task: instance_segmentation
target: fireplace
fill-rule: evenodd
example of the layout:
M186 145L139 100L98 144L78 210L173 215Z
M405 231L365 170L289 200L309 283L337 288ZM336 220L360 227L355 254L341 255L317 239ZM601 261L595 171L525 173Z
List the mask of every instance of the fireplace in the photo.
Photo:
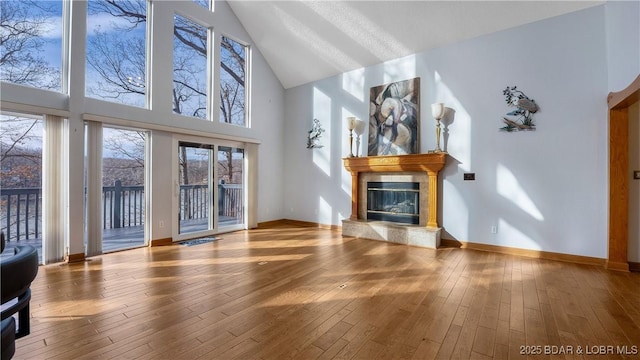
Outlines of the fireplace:
M367 220L379 220L410 224L419 224L420 208L420 182L367 182Z
M352 188L351 195L352 210L350 218L342 221L342 235L434 248L439 247L441 230L438 224L438 173L445 165L446 153L430 153L393 156L376 156L344 158L344 166L351 173L352 179L351 184Z

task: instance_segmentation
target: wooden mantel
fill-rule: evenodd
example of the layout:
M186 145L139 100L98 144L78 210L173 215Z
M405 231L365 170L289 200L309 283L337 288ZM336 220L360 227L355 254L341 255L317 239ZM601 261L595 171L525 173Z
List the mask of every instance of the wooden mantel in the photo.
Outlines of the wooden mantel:
M428 210L427 227L438 228L437 218L438 200L438 173L444 167L446 160L446 153L429 153L427 154L417 154L393 156L379 156L359 157L343 158L344 166L352 174L352 203L351 220L357 220L358 214L359 174L367 172L426 172L428 176L429 189L428 190Z

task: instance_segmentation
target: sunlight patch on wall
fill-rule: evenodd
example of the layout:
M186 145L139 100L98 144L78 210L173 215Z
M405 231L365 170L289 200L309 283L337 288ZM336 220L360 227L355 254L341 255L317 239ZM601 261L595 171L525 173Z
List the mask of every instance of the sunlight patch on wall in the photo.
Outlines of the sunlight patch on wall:
M319 224L333 224L332 219L333 209L331 205L321 196L319 196L319 200L317 209L318 209L317 219Z
M364 75L365 69L361 68L342 74L342 84L343 90L350 94L360 101L364 102L364 81L365 77Z
M351 173L347 171L344 167L342 167L341 186L341 188L344 192L346 194L350 197L351 197Z
M434 102L442 102L448 109L442 122L443 128L443 135L441 139L441 148L443 145L445 150L460 162L459 168L465 171L471 171L471 130L472 126L471 121L471 116L446 84L439 73L436 70L434 77L436 92L434 95ZM423 119L427 118L433 120L429 111L423 113ZM425 109L429 108L430 104L422 105ZM434 125L432 123L428 123L423 120L424 124ZM451 108L456 113L451 113ZM434 134L435 130L429 133Z
M319 120L325 131L322 135L320 142L324 146L321 148L317 148L309 150L313 152L313 163L328 176L331 176L331 163L330 159L331 151L331 110L332 102L330 97L315 87L314 86L313 97L313 118ZM310 129L312 125L312 118L307 123Z
M535 204L532 199L528 196L527 192L523 189L515 175L507 168L498 162L496 173L496 180L497 192L505 198L509 200L536 220L543 221L544 217Z
M509 223L504 219L500 218L498 224L498 241L500 245L510 246L515 247L533 250L542 250L539 244L514 226Z
M384 84L391 82L400 81L410 79L416 77L416 58L414 54L408 56L384 62Z

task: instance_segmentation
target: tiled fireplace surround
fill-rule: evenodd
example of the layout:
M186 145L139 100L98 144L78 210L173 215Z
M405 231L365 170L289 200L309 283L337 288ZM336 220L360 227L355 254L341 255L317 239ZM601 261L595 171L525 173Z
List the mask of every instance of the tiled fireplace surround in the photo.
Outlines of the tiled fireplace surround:
M446 153L431 153L394 156L377 156L344 158L344 166L352 174L352 210L351 217L342 221L342 235L433 248L437 248L440 244L440 229L437 222L438 200L438 173L444 166L446 158ZM420 216L418 225L412 225L383 221L367 221L367 182L420 182Z

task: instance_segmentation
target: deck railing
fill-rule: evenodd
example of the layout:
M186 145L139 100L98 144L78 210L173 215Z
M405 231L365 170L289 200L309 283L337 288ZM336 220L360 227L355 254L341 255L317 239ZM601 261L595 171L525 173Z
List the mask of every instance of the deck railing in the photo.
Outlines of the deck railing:
M41 236L42 221L41 216L41 208L42 200L40 188L22 188L4 189L0 189L0 211L1 215L0 222L1 229L5 234L7 241L33 238L37 238Z
M42 193L40 188L18 188L6 189L2 188L0 192L0 230L4 231L7 241L42 238ZM104 186L102 191L103 207L103 229L144 226L145 211L144 186L123 186L120 181L116 181L114 186ZM181 185L180 192L181 220L206 218L209 214L208 185ZM219 216L233 217L242 220L243 215L242 184L219 184L218 189L218 198Z

